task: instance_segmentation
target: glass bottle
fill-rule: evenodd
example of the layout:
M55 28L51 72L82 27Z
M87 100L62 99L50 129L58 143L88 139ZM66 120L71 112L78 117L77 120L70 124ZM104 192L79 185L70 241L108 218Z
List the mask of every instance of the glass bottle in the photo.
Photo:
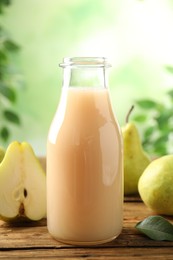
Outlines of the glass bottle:
M112 240L118 236L122 230L123 208L123 157L122 140L119 126L112 109L109 94L106 77L107 68L111 66L104 57L76 57L74 58L64 58L64 63L60 64L64 71L63 84L59 106L50 127L48 136L47 149L47 223L50 234L56 239L64 243L80 245L91 245L104 243Z

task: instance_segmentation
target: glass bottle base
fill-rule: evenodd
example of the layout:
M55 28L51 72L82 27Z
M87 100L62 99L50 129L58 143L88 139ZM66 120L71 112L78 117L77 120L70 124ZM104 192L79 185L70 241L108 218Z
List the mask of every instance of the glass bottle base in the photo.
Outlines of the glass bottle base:
M57 237L53 236L54 239L62 243L70 245L83 246L91 246L103 244L110 242L117 238L119 235L119 234L115 236L113 236L113 237L101 240L91 241L77 241L71 240L61 239Z

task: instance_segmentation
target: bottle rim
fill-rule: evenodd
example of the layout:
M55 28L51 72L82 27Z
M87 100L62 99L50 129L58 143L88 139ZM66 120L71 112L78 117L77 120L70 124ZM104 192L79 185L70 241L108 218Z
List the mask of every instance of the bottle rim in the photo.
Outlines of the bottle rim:
M59 66L64 68L69 67L76 67L95 68L103 68L103 67L107 68L111 67L111 65L108 61L106 57L66 57L63 59L63 63L60 63Z

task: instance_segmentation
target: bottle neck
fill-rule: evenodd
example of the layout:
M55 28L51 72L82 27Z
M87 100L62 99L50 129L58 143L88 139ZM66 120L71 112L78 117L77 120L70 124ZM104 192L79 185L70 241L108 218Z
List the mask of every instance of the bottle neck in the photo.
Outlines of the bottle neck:
M63 83L63 87L83 87L102 88L106 88L108 87L107 78L107 68L111 66L108 64L106 59L101 57L102 58L96 57L75 57L73 58L64 58L64 63L59 65L64 69Z
M66 67L68 68L64 68L63 85L65 87L91 87L95 88L99 87L102 88L106 88L108 87L107 80L107 72L105 68L84 68L86 67L80 68L76 68Z

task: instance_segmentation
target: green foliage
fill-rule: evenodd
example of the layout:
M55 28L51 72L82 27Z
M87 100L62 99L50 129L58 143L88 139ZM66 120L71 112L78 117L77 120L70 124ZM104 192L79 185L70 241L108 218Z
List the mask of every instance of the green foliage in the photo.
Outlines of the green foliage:
M136 101L137 113L133 116L133 120L140 125L140 128L142 132L143 147L150 155L157 156L162 156L166 154L169 154L173 152L173 89L172 89L166 93L163 101L158 102L151 99L143 99ZM171 68L173 73L173 68L168 67Z
M0 0L0 14L3 13L4 7L5 6L6 6L10 5L11 1L9 0Z
M171 66L167 65L166 67L165 65L165 68L168 72L173 73L173 66Z
M1 121L0 128L0 141L1 139L5 142L7 142L9 138L11 129L11 124L18 125L20 125L20 121L21 121L19 116L15 111L14 107L17 97L17 85L18 85L15 78L17 72L15 67L12 61L12 55L13 55L19 51L19 47L7 34L3 27L0 24L0 109L0 117ZM7 0L0 0L0 14L2 14L5 6L9 5L11 1Z

